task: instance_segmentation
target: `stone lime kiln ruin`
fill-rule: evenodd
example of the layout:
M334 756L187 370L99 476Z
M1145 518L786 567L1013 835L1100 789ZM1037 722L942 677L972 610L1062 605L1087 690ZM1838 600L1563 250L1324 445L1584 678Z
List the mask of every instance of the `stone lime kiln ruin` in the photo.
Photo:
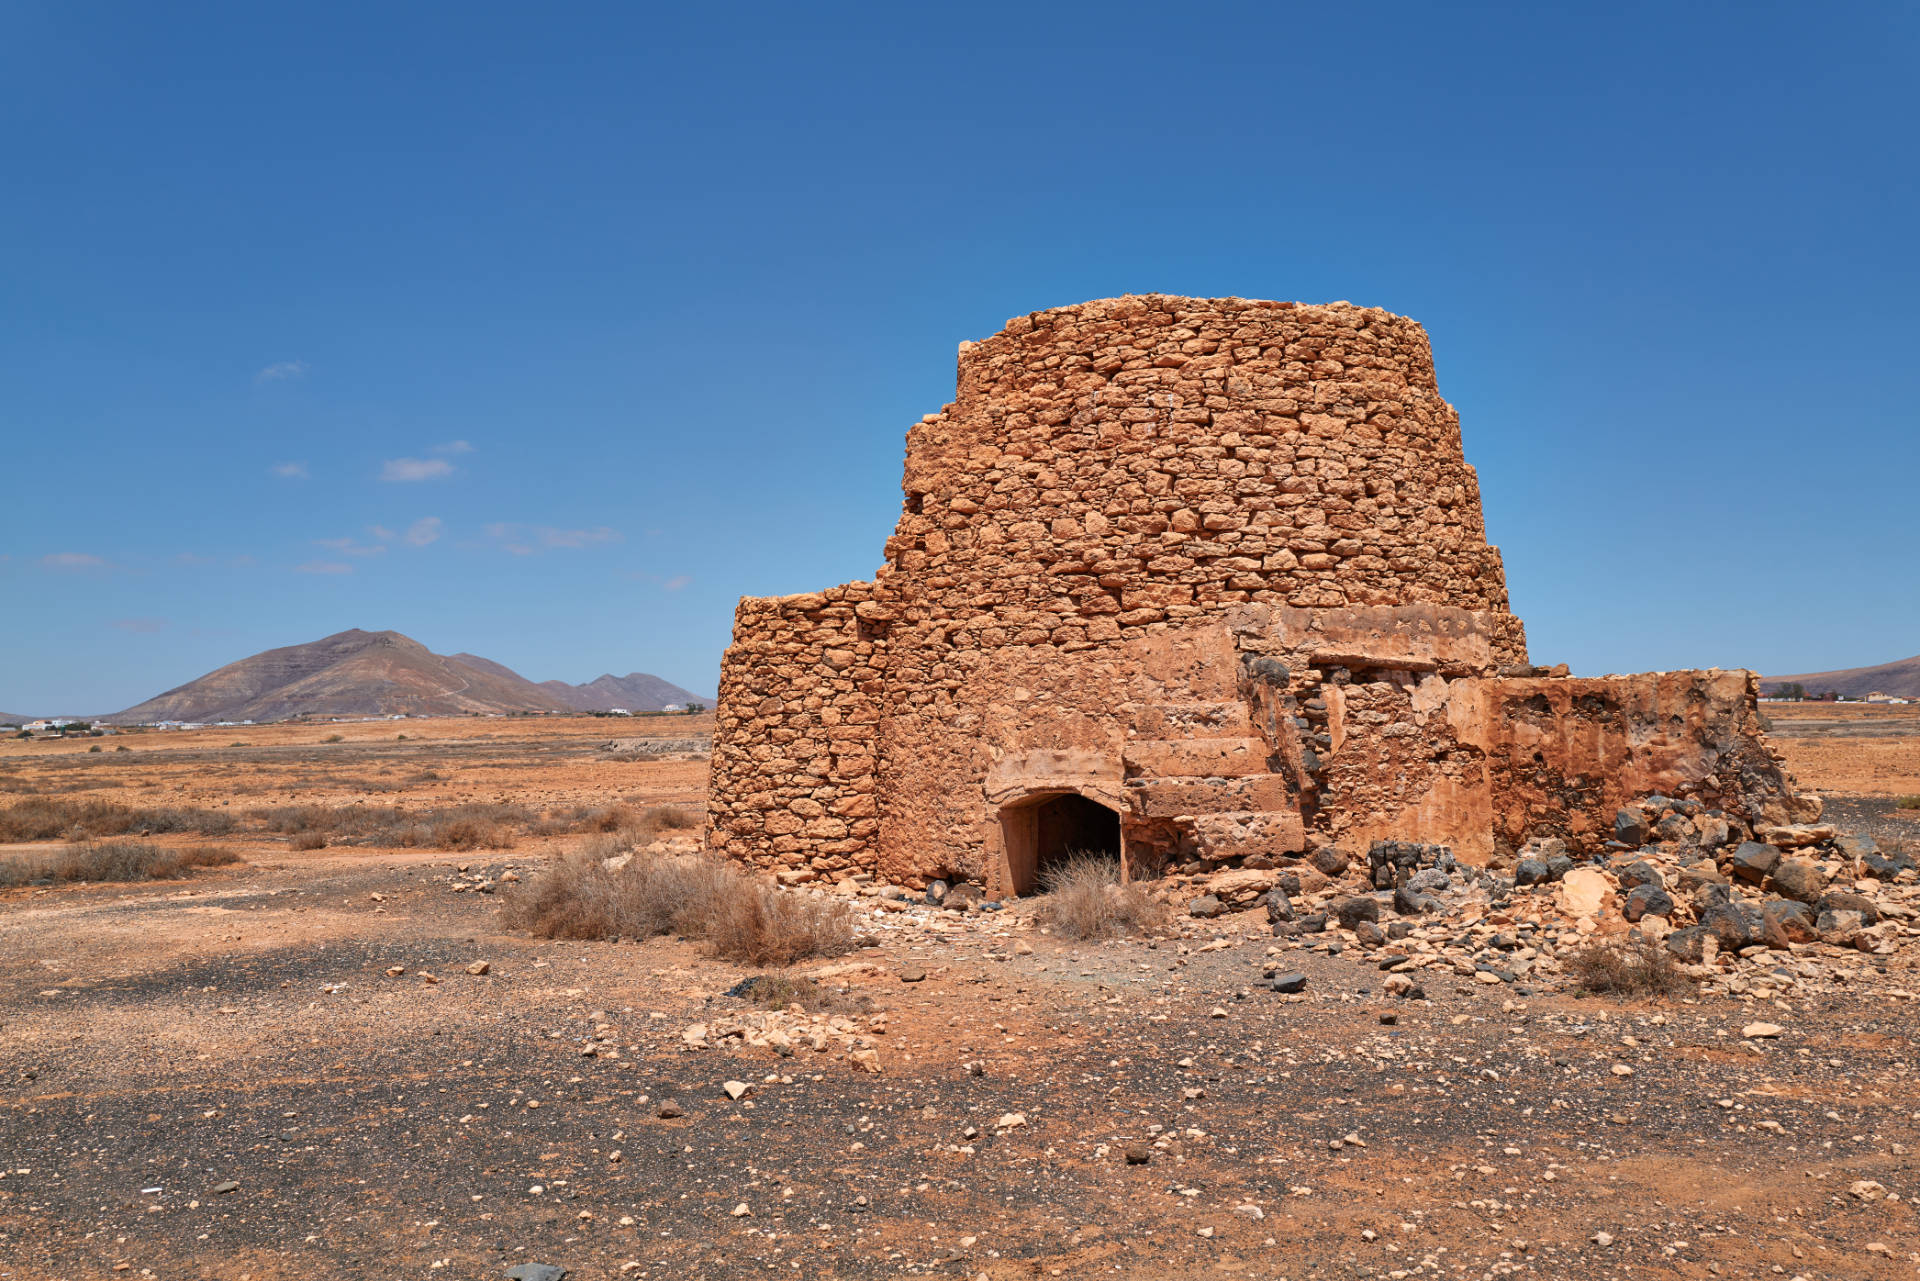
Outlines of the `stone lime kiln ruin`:
M1464 458L1457 414L1438 394L1428 336L1415 322L1373 308L1131 295L1018 317L988 340L960 345L957 400L908 431L903 512L875 579L790 597L742 599L722 671L709 807L711 846L799 881L862 872L911 886L939 877L974 879L994 894L1029 893L1050 861L1079 848L1117 853L1130 877L1188 868L1391 838L1444 843L1480 864L1548 834L1589 852L1603 848L1620 804L1656 791L1692 798L1752 825L1816 818L1818 800L1797 797L1759 734L1752 674L1714 670L1581 679L1529 666L1522 622L1509 611L1501 557L1485 538L1476 475Z

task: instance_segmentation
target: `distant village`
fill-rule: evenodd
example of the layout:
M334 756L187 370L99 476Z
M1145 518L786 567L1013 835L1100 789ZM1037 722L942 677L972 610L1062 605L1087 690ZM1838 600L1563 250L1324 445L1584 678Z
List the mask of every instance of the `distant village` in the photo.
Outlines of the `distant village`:
M1799 683L1789 683L1765 690L1761 697L1761 702L1815 702L1858 703L1888 705L1906 705L1920 700L1879 692L1871 692L1863 697L1848 697L1831 690L1820 693L1809 693Z
M250 726L261 723L308 724L349 724L370 722L445 719L449 717L396 713L383 715L353 716L304 715L279 722L257 722L253 720L225 720L200 722L171 720L125 725L98 720L56 717L17 722L0 721L0 737L10 731L15 739L44 738L105 737L123 733L184 731L210 728ZM487 719L581 716L604 718L641 718L680 715L696 715L707 710L706 704L697 702L686 704L668 704L657 710L634 711L624 708L589 711L494 712L469 714Z

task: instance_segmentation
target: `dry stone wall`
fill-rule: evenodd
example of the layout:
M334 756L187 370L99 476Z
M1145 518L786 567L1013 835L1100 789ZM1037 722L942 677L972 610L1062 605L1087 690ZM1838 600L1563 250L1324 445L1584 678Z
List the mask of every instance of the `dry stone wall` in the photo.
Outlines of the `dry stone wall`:
M800 880L864 870L907 885L954 875L1018 889L1033 850L1007 851L1008 833L1047 830L1009 814L1069 792L1119 814L1122 851L1142 865L1287 853L1312 842L1378 834L1455 840L1473 858L1519 841L1539 813L1565 828L1569 804L1594 820L1620 789L1592 776L1654 722L1626 714L1597 727L1576 696L1542 695L1568 733L1544 738L1488 691L1500 679L1554 681L1528 663L1523 625L1510 613L1500 555L1485 539L1477 477L1464 458L1458 415L1438 394L1429 342L1417 323L1373 308L1133 295L1017 317L989 340L960 345L957 399L908 430L901 516L874 579L808 595L742 601L723 669L710 803L712 845ZM1681 716L1670 759L1627 773L1719 788L1729 773L1764 774L1742 708L1716 708L1703 721ZM1682 681L1618 694L1660 712L1704 687ZM1786 794L1778 771L1754 786Z
M1111 642L1122 628L1203 618L1232 603L1254 601L1301 606L1429 603L1506 613L1507 599L1500 555L1486 543L1476 474L1464 460L1458 416L1438 394L1429 343L1419 324L1375 308L1144 296L1105 300L1016 318L991 339L961 346L958 400L909 430L902 516L886 552L903 621L938 628L944 644L960 647ZM1525 658L1517 627L1508 645L1512 662Z
M819 593L742 600L736 616L735 641L723 663L710 786L710 846L746 861L831 875L871 864L879 826L875 796L877 742L886 642L864 633L857 610L874 599L874 584L859 581Z

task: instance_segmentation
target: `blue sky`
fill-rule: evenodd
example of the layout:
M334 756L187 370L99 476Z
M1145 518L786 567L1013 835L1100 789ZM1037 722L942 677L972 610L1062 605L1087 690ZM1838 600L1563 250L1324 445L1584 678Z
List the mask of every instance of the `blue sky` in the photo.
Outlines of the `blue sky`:
M896 515L903 431L951 397L956 346L1030 310L1134 291L1360 302L1416 317L1428 326L1536 658L1590 673L1715 664L1777 672L1875 663L1920 652L1916 592L1920 291L1914 138L1920 21L1911 5L969 6L9 5L0 11L0 608L0 711L115 710L250 652L353 627L400 629L440 651L473 650L542 680L642 670L710 690L737 596L812 589L872 573Z

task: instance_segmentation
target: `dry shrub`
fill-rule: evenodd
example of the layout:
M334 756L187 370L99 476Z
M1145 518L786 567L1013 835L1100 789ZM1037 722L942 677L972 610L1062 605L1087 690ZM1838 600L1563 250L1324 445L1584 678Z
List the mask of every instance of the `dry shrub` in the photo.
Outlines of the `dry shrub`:
M617 804L593 812L587 817L586 825L589 830L607 833L638 828L639 816L629 807L623 804Z
M1155 935L1170 929L1170 910L1137 883L1121 885L1118 860L1109 856L1084 852L1070 854L1065 861L1046 870L1041 877L1044 894L1036 910L1037 919L1058 934L1071 939L1092 940L1125 935Z
M651 830L688 830L698 828L702 823L701 816L678 805L663 805L650 808L642 816L642 823Z
M668 857L631 852L622 866L608 867L609 849L625 853L631 847L609 833L558 859L503 906L504 923L542 937L574 939L648 938L668 934L707 940L716 957L757 965L785 966L810 957L843 955L853 947L852 913L844 903L815 900L757 882L717 859L700 855Z
M330 845L354 844L390 848L434 847L451 850L512 849L517 842L517 827L532 821L529 812L515 805L492 803L471 803L444 810L413 813L401 808L357 805L338 807L319 805L288 806L249 810L249 816L270 831L297 836L307 832L323 836Z
M1625 997L1673 995L1691 988L1694 982L1680 968L1673 954L1659 944L1639 937L1592 943L1572 953L1566 960L1566 971L1585 992Z
M504 850L514 848L517 843L516 821L524 821L528 815L516 807L503 805L469 804L438 814L430 823L432 844L437 848L453 850L470 850L479 849Z
M233 865L243 861L237 852L225 847L201 845L188 848L178 852L183 866L190 867L209 867Z
M582 827L589 831L630 833L640 837L650 837L664 830L690 830L701 826L702 818L683 806L665 805L638 810L624 802L587 813L574 819L575 826L567 830L578 830Z
M593 834L578 848L578 852L587 857L600 861L629 853L637 847L633 833L621 832Z
M709 943L716 958L761 967L784 967L812 957L844 955L855 947L851 913L846 903L807 896L738 877L736 887L723 899L708 926Z
M41 841L73 836L94 837L195 831L210 835L224 835L236 825L230 813L186 807L139 808L102 800L69 800L38 796L24 799L0 813L0 843Z
M344 741L344 735L338 733L334 733L326 736L321 742L329 744L339 743Z
M180 877L190 868L227 865L241 861L232 851L217 847L198 847L171 851L145 842L117 840L77 845L52 855L0 860L0 887L16 886L40 880L79 882L123 882Z
M318 805L303 805L256 809L249 812L249 817L263 824L268 831L296 835L312 832L327 834L337 830L342 824L342 811L333 807Z
M308 830L299 832L291 837L290 844L291 848L296 851L310 851L327 847L327 838L325 834L318 831Z
M606 836L555 861L504 906L504 916L509 927L525 928L537 936L568 939L645 938L672 932L700 938L727 890L731 871L714 860L698 857L670 858L634 856L622 867L607 867L605 850L614 846Z
M431 830L433 846L447 850L474 850L479 849L500 850L513 849L518 840L512 829L486 819L466 817L459 817L436 823Z
M1904 795L1896 798L1896 807L1903 810L1920 810L1920 795Z

